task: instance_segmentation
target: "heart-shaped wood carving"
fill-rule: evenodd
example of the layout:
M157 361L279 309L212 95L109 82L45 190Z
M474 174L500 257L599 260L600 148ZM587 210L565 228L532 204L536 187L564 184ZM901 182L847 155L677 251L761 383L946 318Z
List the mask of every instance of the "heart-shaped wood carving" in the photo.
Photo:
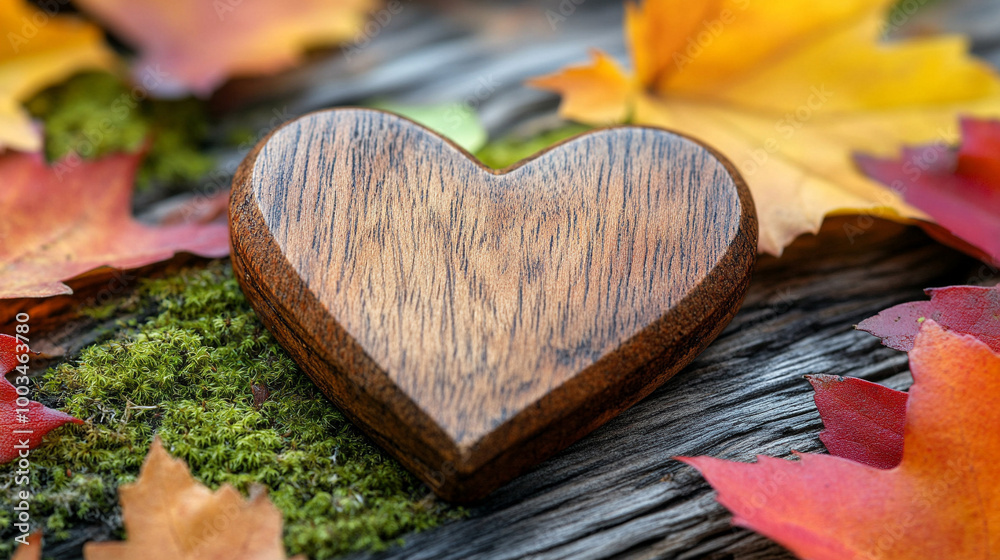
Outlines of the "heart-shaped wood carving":
M374 110L344 109L311 114L283 126L249 153L234 179L230 212L233 264L245 293L264 322L322 391L361 427L447 500L470 501L481 497L634 404L692 360L731 319L744 297L755 256L758 232L751 196L731 166L704 145L660 129L621 127L584 134L504 171L490 171L448 141L407 120Z

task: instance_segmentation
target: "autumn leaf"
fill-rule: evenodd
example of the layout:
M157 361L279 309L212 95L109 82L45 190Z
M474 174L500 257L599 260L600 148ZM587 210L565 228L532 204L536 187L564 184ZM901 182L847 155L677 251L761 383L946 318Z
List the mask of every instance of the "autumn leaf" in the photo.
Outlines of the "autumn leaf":
M299 0L295 2L277 2L270 0L151 0L136 3L129 0L74 0L78 6L102 21L125 41L137 49L141 56L134 66L134 74L148 91L165 96L190 92L206 97L229 77L269 74L291 67L299 61L303 50L310 47L336 44L352 38L362 30L367 10L374 7L374 0Z
M881 469L889 469L898 465L902 457L907 393L856 378L827 375L806 376L815 391L814 400L825 428L820 437L830 454Z
M854 159L864 172L902 195L907 202L925 212L939 224L974 249L969 250L962 244L952 244L983 260L1000 263L1000 121L961 119L962 143L956 151L942 144L905 149L900 159L881 158L858 154Z
M68 159L49 167L39 155L12 153L0 157L0 207L5 209L4 219L0 223L0 298L43 297L73 292L62 282L100 267L134 268L168 259L182 251L206 257L220 257L228 254L228 229L225 223L198 224L192 223L158 227L143 225L131 217L131 194L141 154L115 155L93 161Z
M1000 356L974 337L950 332L930 320L924 323L909 357L914 383L909 393L902 460L898 466L887 471L829 455L799 454L799 462L759 456L757 464L744 464L703 457L680 459L699 469L719 494L718 500L735 514L733 523L759 532L779 542L800 557L815 560L985 558L1000 555L1000 471L995 466L1000 453L1000 409L994 402L1000 391Z
M932 320L947 329L976 337L1000 354L1000 285L993 287L961 286L927 289L926 293L932 298L928 301L910 302L889 308L861 322L856 328L881 338L884 345L907 353L913 348L914 342L922 324L927 320Z
M2 376L17 369L19 376L15 379L20 387L28 387L26 358L18 359L28 354L28 347L13 336L0 334L0 394L0 465L22 457L21 452L32 449L41 444L45 435L52 430L68 422L82 424L82 421L62 412L50 409L39 403L28 400L26 396L18 393L16 386Z
M156 438L134 484L120 486L119 493L128 540L123 542L91 542L84 546L84 560L132 560L136 558L155 560L281 560L286 558L282 543L282 515L263 492L252 493L250 500L244 500L232 486L224 485L214 492L195 480L182 460L171 458L160 441Z
M533 80L533 85L563 94L560 112L565 118L604 125L630 115L632 122L666 127L703 140L717 148L735 164L753 192L760 224L760 250L776 255L799 234L816 231L827 214L869 212L894 220L928 219L927 215L858 171L851 159L856 150L887 155L894 145L954 140L958 114L1000 115L1000 79L989 66L967 55L967 41L961 37L925 37L888 42L878 40L883 19L893 0L818 0L804 9L800 2L646 0L639 5L627 5L625 31L634 70L630 73L599 52L592 63Z
M39 151L42 145L41 134L32 124L27 112L21 107L21 103L37 92L81 70L110 67L114 59L104 44L103 35L99 29L74 17L54 15L40 9L23 0L0 0L0 26L5 44L0 54L0 149L9 148L24 151Z
M42 560L41 552L42 542L41 543L42 534L39 532L35 532L28 536L25 543L18 546L11 560Z

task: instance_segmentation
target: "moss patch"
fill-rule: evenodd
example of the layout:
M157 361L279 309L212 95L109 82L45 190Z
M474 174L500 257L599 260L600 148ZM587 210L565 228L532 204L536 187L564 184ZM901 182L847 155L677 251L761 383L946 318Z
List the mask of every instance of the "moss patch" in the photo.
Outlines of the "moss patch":
M149 139L148 153L140 170L138 182L140 187L156 182L191 182L202 176L211 169L212 159L199 151L208 132L209 122L203 102L192 98L175 101L150 100L143 88L129 86L110 73L90 72L77 75L65 82L39 93L26 104L30 113L44 123L46 156L52 162L72 152L89 159L120 151L131 152L142 148Z
M85 524L105 524L122 536L116 488L135 479L155 433L161 435L169 452L187 461L195 477L213 488L228 482L245 493L252 482L264 483L285 518L285 543L290 553L304 553L313 558L326 558L350 551L385 548L407 532L425 529L464 513L436 500L423 485L361 434L317 391L259 322L240 291L228 263L215 263L206 269L188 271L174 277L148 282L118 310L146 317L133 329L125 329L112 339L85 348L77 359L45 372L33 397L87 421L85 426L67 426L54 431L31 456L33 498L32 516L36 523L43 520L48 542L66 539L71 528ZM3 492L0 508L1 552L10 554L12 495ZM270 391L262 405L254 400L253 385ZM6 481L15 469L5 464L0 471Z

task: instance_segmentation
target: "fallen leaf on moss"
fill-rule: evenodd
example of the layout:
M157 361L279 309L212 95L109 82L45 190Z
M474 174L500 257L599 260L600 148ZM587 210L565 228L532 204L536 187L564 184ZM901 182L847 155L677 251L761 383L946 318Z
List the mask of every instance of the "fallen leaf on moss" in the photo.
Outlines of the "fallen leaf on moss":
M760 250L776 255L799 234L817 231L825 215L835 213L877 212L879 216L901 220L928 216L859 172L852 162L852 152L863 151L885 154L888 146L955 138L957 114L1000 115L1000 79L988 65L967 55L967 41L961 37L925 37L885 43L878 40L885 13L895 0L824 0L810 3L807 10L798 2L648 0L626 8L626 37L635 71L630 74L600 52L592 63L533 80L532 85L562 93L562 116L591 124L617 122L629 116L634 123L663 126L706 141L728 157L744 177L753 193L760 224Z
M927 289L926 293L932 298L928 301L908 302L887 309L857 325L858 329L872 334L882 339L883 344L891 348L907 352L911 351L923 321L932 320L947 329L976 337L1000 354L1000 285L993 287L961 286Z
M18 373L16 380L19 386L28 387L27 364L28 347L16 338L8 335L0 334L0 464L9 462L24 456L19 453L35 448L41 444L45 435L52 430L68 422L82 424L82 421L65 413L48 408L40 403L28 400L26 395L20 395L16 386L6 379L6 374L17 369ZM20 404L16 401L23 399Z
M806 376L813 387L815 403L825 428L820 437L830 454L881 469L888 469L897 466L902 458L904 429L906 413L907 393L856 378L827 375Z
M39 532L35 532L27 537L26 543L19 545L11 559L12 560L42 560L41 551L41 540L42 534Z
M858 154L855 159L860 168L869 176L888 186L915 207L925 212L941 226L965 243L950 243L963 251L969 244L974 249L967 252L980 259L1000 264L1000 121L961 119L962 142L956 151L940 144L904 149L900 159L881 158Z
M156 560L282 560L287 559L282 542L282 515L262 491L255 491L249 500L244 500L232 486L224 485L214 492L194 479L184 461L170 457L158 437L154 441L135 483L120 487L119 493L128 540L123 542L89 542L84 547L84 560L131 560L137 558Z
M42 89L64 79L80 70L109 67L115 59L104 44L103 35L99 29L74 17L53 15L23 0L0 0L0 28L3 32L5 46L0 52L0 149L9 148L24 151L38 151L42 148L41 133L32 124L27 113L20 104Z
M944 330L932 321L925 322L909 356L914 383L909 393L902 460L898 466L887 471L829 455L800 454L798 462L760 456L756 464L737 463L705 457L680 459L698 469L719 493L719 501L734 513L733 523L759 532L786 546L798 556L815 560L869 559L904 560L993 557L1000 552L1000 472L995 465L1000 453L1000 408L993 402L1000 391L1000 356L976 338Z
M73 292L62 282L100 267L135 268L168 259L182 251L206 257L220 257L228 254L228 229L226 223L192 224L153 227L140 224L131 215L131 195L141 154L115 155L93 161L64 160L49 167L40 155L12 153L0 157L0 206L7 212L0 224L0 298L43 297Z
M277 2L270 0L151 0L137 3L127 0L74 0L78 6L102 21L125 41L139 50L141 56L134 66L137 79L152 93L169 96L191 92L206 97L229 77L270 74L294 66L306 48L340 43L361 32L367 10L375 6L373 0L300 0L296 2Z

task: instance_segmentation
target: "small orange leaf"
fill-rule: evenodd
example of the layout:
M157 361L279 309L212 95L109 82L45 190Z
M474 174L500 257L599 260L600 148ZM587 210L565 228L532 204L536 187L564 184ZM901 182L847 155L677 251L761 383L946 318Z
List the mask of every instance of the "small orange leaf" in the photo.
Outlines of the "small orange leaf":
M991 558L1000 554L1000 472L995 465L1000 453L1000 408L994 403L1000 391L1000 356L976 338L947 331L928 319L923 326L909 357L914 383L909 393L902 460L896 468L882 470L838 457L802 453L798 462L762 457L754 464L735 463L706 457L682 458L701 472L719 493L719 501L734 513L734 523L757 531L783 544L801 557L816 560L841 560L878 558L888 560Z
M206 97L229 77L267 74L291 67L298 62L304 49L343 42L362 30L366 11L375 6L373 0L298 0L294 2L267 0L147 0L140 2L125 0L76 0L76 4L105 23L124 40L137 48L141 54L134 71L147 90L166 96L191 92Z
M84 547L84 560L132 560L138 558L153 560L283 560L287 557L282 544L282 515L262 491L245 501L233 487L225 485L213 492L192 478L185 462L170 456L156 437L135 483L120 487L119 492L128 540L123 542L89 542Z
M182 251L208 257L220 257L228 254L228 229L225 223L198 224L194 223L157 227L140 224L131 215L131 199L135 175L142 155L115 155L94 161L66 160L49 167L38 154L11 153L0 157L0 205L6 212L0 223L0 298L41 297L71 293L64 281L99 267L134 268L168 259Z

